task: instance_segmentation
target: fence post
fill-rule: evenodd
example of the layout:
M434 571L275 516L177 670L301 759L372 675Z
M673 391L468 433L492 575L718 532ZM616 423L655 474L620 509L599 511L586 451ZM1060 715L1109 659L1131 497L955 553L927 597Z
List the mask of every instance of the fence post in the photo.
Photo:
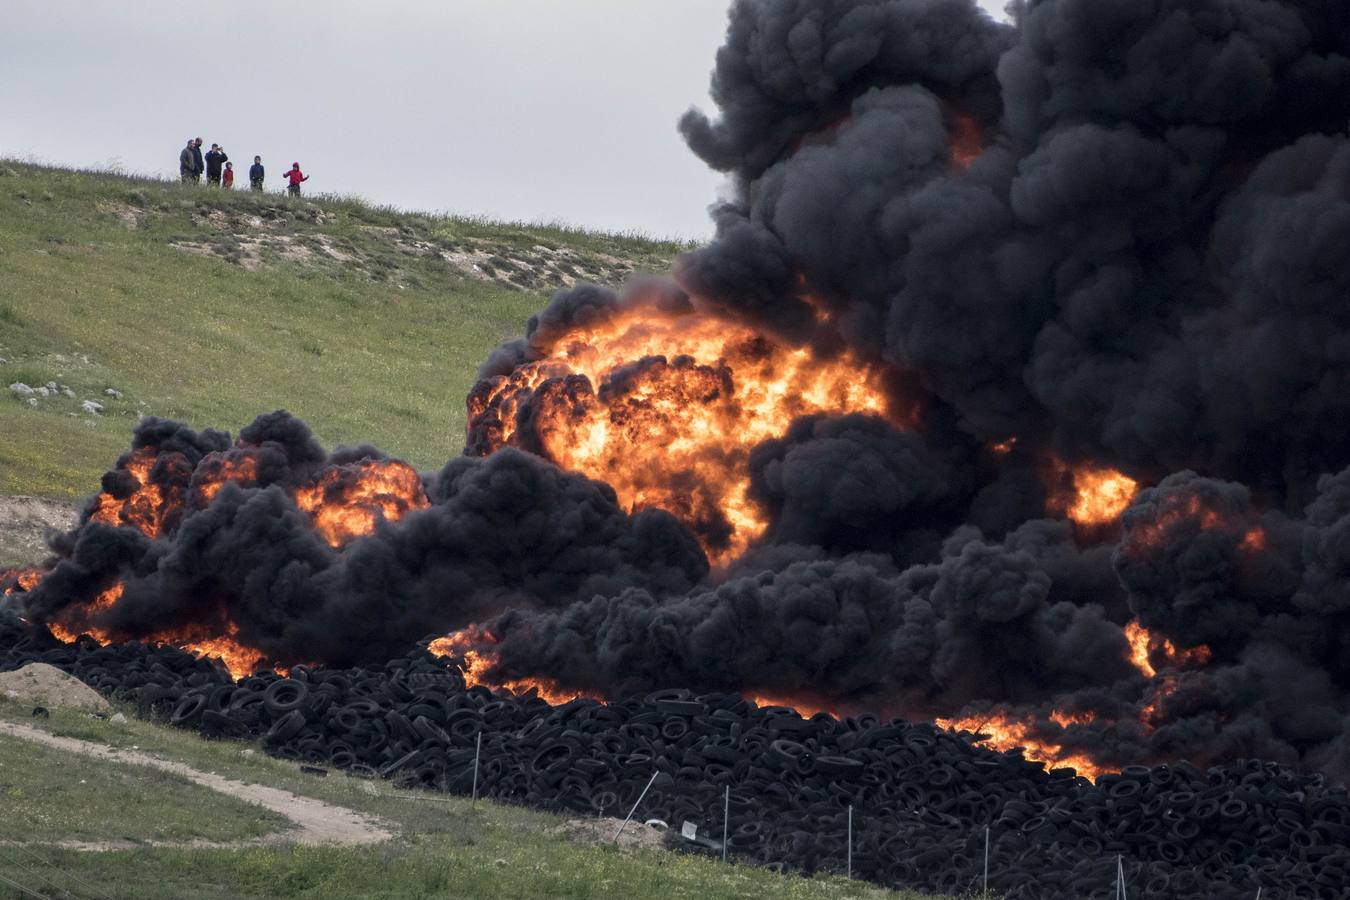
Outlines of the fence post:
M989 853L989 847L990 829L986 825L985 830L984 855L983 870L983 893L988 894Z
M622 832L633 816L641 802L659 774L659 770L655 770L651 778L635 802L629 813L615 834L613 841L616 845Z
M850 803L848 810L847 841L847 876L850 880L852 876L853 814L853 807Z
M481 745L482 731L480 730L477 736L472 791L471 808L476 808L478 778L479 774L479 763L481 752Z
M725 789L724 808L723 834L722 851L722 861L726 863L728 848L727 849L729 821L729 807L730 787L728 784Z

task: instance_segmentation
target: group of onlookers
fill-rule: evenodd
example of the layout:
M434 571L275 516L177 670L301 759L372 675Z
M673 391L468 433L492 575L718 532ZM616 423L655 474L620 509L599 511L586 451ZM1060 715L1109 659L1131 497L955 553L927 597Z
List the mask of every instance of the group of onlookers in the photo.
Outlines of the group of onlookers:
M198 137L188 141L186 146L180 153L180 174L183 184L198 184L204 172L208 184L217 187L232 188L234 181L233 165L223 147L213 143L210 150L204 155L201 150L203 139ZM289 195L300 196L300 183L309 179L301 170L299 163L295 162L290 170L282 176L287 179ZM255 156L249 171L250 186L253 191L262 191L264 187L265 170L260 156Z

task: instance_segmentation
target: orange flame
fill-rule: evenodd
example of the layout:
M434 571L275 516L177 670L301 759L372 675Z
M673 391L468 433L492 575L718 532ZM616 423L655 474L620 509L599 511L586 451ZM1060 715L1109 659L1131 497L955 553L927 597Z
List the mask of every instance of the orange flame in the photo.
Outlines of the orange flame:
M560 705L582 697L591 696L583 692L566 689L547 679L528 678L494 681L487 678L487 673L497 661L495 654L483 646L495 643L490 635L480 627L471 627L431 641L427 650L434 655L459 660L467 687L480 684L497 689L503 689L517 695L524 696L532 693L551 705Z
M238 680L252 674L265 665L266 657L261 651L244 645L237 640L238 627L231 621L227 627L225 635L204 638L200 640L177 643L179 647L199 657L220 659L234 679Z
M1073 471L1074 497L1066 512L1069 519L1082 526L1106 525L1117 521L1138 492L1138 482L1116 470L1101 468L1085 467Z
M1081 775L1094 779L1106 771L1084 753L1066 750L1061 745L1033 737L1036 721L1030 717L1018 719L1008 712L996 711L987 715L935 720L938 726L947 730L971 732L977 739L1002 752L1021 748L1026 759L1046 764L1049 767L1072 767ZM1055 711L1049 716L1060 728L1091 720L1083 714L1072 714Z
M1197 493L1168 495L1163 502L1163 506L1154 520L1148 523L1138 523L1131 528L1120 546L1121 552L1143 553L1157 550L1166 543L1165 535L1174 526L1187 519L1197 520L1201 531L1224 527L1232 528L1234 523L1217 511L1206 505ZM1244 529L1244 544L1249 533ZM1264 532L1259 539L1264 544Z
M42 569L34 566L24 566L26 567L0 569L0 597L8 597L16 593L25 593L31 591L42 579L45 573Z
M489 451L523 443L563 467L610 484L626 509L664 508L691 527L711 559L722 563L744 551L768 526L768 516L749 495L749 453L758 442L782 435L793 418L819 412L890 412L880 371L849 355L817 360L808 349L786 349L737 324L704 315L673 316L648 308L636 308L561 338L544 359L521 365L509 375L483 381L469 398L470 431ZM533 434L517 434L519 412L529 400Z
M1248 529L1239 545L1241 549L1249 553L1258 553L1264 551L1267 545L1266 534L1263 528L1259 525L1255 525Z
M1130 647L1130 661L1137 669L1147 677L1151 678L1155 676L1156 672L1149 659L1152 635L1136 621L1130 621L1123 630Z
M824 713L833 717L838 717L837 712L832 708L815 701L804 700L798 697L786 697L776 696L760 693L743 693L744 697L760 707L771 706L785 707L795 710L802 718L809 718L820 713Z
M207 506L214 500L221 487L228 482L243 484L255 483L258 475L258 460L246 450L235 449L225 454L213 452L204 457L198 464L193 475L193 495L198 506Z
M1132 621L1125 626L1124 633L1130 647L1130 662L1147 677L1152 678L1158 674L1150 659L1155 656L1161 657L1168 666L1175 668L1195 667L1207 664L1212 657L1212 652L1208 646L1202 644L1186 649L1179 649L1168 639L1159 639L1136 621Z
M421 509L429 506L420 477L412 467L398 460L363 459L357 462L325 469L312 484L297 489L295 496L296 504L311 516L314 526L329 545L338 548L354 538L372 534L378 521L396 521L412 509Z
M143 447L132 452L120 468L134 477L138 485L126 499L118 499L105 491L98 495L89 520L113 526L133 526L151 538L159 537L167 514L182 506L181 490L171 487L165 490L151 478L152 472L160 459L153 448ZM165 460L166 466L187 467L186 459L180 454L172 454L172 458Z
M979 127L973 116L963 113L955 113L951 118L950 140L951 144L951 163L954 168L961 170L967 170L974 160L984 152Z
M99 593L89 604L69 607L61 620L48 623L47 627L55 637L68 644L81 634L87 634L101 644L107 644L111 640L110 632L98 627L92 626L88 623L100 613L109 609L123 596L125 585L120 581Z
M1165 674L1151 685L1153 694L1152 699L1142 707L1139 717L1141 722L1152 728L1162 720L1163 716L1162 703L1169 697L1176 693L1179 686L1179 678L1174 674Z
M197 656L220 658L235 680L251 674L266 660L263 652L242 645L237 639L238 627L232 622L228 622L222 635L211 635L205 626L195 625L178 632L166 630L155 633L146 639L148 643L176 646ZM115 639L110 630L90 624L97 615L113 607L123 597L125 586L119 582L99 593L90 603L70 608L62 620L47 623L47 627L56 638L66 643L74 642L81 634L87 635L101 645L107 645Z

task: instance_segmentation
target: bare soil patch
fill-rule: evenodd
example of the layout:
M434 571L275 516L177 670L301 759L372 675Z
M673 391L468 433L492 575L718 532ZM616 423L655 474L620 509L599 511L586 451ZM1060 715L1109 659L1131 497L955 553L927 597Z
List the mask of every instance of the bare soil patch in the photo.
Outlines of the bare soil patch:
M46 537L49 532L67 530L75 525L79 510L74 504L27 496L0 496L0 566L12 565L36 562L47 555Z
M31 663L17 670L0 673L0 695L23 703L96 712L111 712L111 706L103 697L79 680L56 668L44 663Z
M574 818L567 821L553 829L553 833L579 843L614 843L614 838L623 823L623 819L611 818ZM618 845L621 849L659 849L665 846L665 832L646 825L642 821L634 820L628 823L619 838Z

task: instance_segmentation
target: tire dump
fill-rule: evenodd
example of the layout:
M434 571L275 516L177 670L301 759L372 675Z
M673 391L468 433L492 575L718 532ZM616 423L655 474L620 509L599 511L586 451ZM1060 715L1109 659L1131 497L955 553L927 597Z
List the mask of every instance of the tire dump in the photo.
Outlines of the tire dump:
M48 560L0 573L0 670L41 661L184 729L255 740L280 757L450 793L479 794L550 810L624 818L650 781L638 814L705 835L685 849L730 857L795 872L839 872L900 888L1032 898L1113 896L1122 876L1132 898L1350 898L1350 265L1350 10L1325 0L1029 0L1000 24L968 0L737 0L712 77L716 117L690 110L679 125L692 151L730 179L712 241L679 257L671 276L565 289L484 362L469 396L464 454L427 473L366 444L326 450L298 417L276 410L232 434L146 417L71 531L51 537Z

